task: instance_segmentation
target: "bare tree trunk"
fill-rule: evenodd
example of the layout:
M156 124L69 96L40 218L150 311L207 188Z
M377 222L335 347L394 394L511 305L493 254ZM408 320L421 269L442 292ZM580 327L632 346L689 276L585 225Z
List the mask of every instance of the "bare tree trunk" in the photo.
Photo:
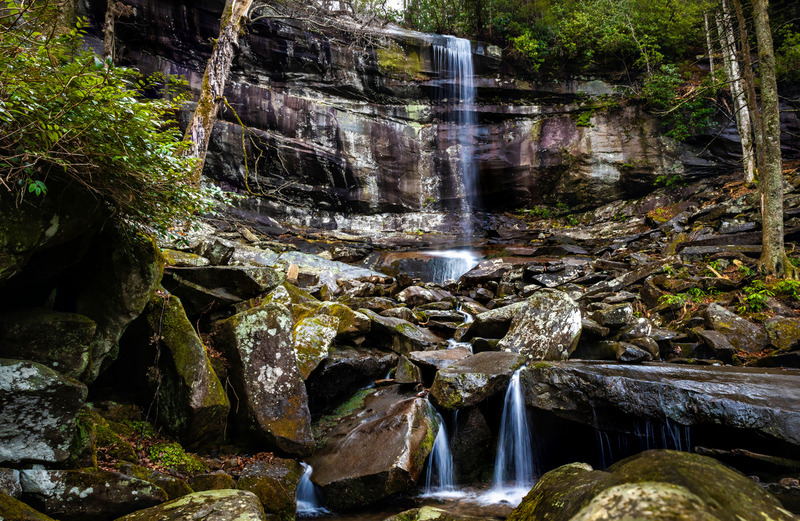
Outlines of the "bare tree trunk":
M743 11L741 0L733 0L734 8L736 13L739 30L739 36L743 61L743 74L746 89L745 92L755 139L757 170L763 171L763 167L761 153L763 146L762 125L759 107L757 101L757 96L755 88L756 84L752 61L746 20Z
M114 61L115 26L115 20L116 16L115 12L116 8L116 0L107 0L107 6L103 29L103 34L104 38L103 43L103 59L104 63L108 63L110 58L112 64Z
M750 116L745 94L746 89L740 70L732 22L726 1L722 0L722 13L717 13L717 22L722 51L723 62L729 82L734 104L735 117L742 147L744 179L748 185L753 183L756 169Z
M223 100L225 86L238 45L238 40L243 18L252 4L252 0L227 0L220 22L220 33L206 67L200 97L194 114L187 128L184 140L191 142L186 154L198 159L194 169L192 181L199 185L213 127Z
M713 80L715 75L714 58L714 53L713 48L712 39L708 17L708 12L704 13L705 32L706 36L707 50L709 62L710 74Z
M776 78L774 51L768 13L768 0L753 0L752 3L759 60L759 70L761 94L763 136L763 148L760 152L763 158L764 169L760 173L761 208L762 214L762 253L758 265L767 275L786 276L796 276L796 271L786 256L784 242L782 161L780 143L780 119L779 102Z

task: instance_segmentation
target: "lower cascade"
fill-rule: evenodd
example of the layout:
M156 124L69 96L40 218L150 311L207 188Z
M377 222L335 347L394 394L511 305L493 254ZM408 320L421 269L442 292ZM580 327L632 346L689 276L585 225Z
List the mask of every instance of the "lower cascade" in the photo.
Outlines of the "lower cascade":
M478 262L477 258L474 253L468 250L446 250L442 251L431 251L426 253L434 258L429 262L429 277L432 283L443 283L448 280L456 280L475 266Z
M444 420L440 414L436 414L439 422L439 428L429 457L424 490L423 495L428 496L445 496L456 492L454 481L454 466L452 454L450 450L448 439L448 434Z
M305 517L312 517L330 513L322 504L320 495L315 486L310 479L313 469L310 465L301 462L304 471L297 489L297 515Z
M503 501L517 505L534 484L536 471L531 446L532 438L520 382L521 369L518 369L511 378L504 399L504 404L498 441L498 446L494 469L493 486L483 499L487 502L499 502Z

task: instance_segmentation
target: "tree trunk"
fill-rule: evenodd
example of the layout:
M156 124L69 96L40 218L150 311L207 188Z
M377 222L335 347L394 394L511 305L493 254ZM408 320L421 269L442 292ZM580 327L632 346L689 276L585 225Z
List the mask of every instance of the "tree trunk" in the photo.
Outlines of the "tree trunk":
M754 24L758 49L763 131L763 148L760 152L763 158L764 167L760 174L761 209L762 213L762 252L758 265L767 275L786 276L794 276L796 272L786 256L784 244L782 161L780 143L780 112L775 67L775 58L768 14L768 0L752 0Z
M746 88L740 70L732 21L727 3L722 0L722 13L717 13L717 22L724 66L727 75L734 104L735 117L742 148L744 176L745 183L749 185L753 183L756 169L751 126L751 120L745 94Z
M116 12L116 0L107 0L107 6L103 29L103 60L106 64L114 62L115 25Z
M755 87L756 83L754 74L746 20L743 11L741 0L733 0L734 8L736 13L739 30L739 38L742 51L744 79L746 88L745 92L755 139L757 170L762 171L764 170L762 162L761 151L763 148L762 125Z
M246 15L253 0L227 0L220 22L220 33L207 64L204 75L200 97L194 114L187 128L184 139L190 143L186 154L198 159L195 166L192 179L195 185L199 185L213 127L223 100L225 86L236 51L243 17Z
M715 75L714 60L714 53L713 48L712 39L708 17L707 11L704 15L705 32L706 36L707 50L709 62L709 66L710 74L713 80Z

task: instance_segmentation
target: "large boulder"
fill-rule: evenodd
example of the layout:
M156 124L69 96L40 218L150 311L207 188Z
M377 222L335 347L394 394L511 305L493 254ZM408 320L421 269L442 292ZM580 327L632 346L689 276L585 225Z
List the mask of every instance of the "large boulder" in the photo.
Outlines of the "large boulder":
M313 370L326 358L336 336L339 324L339 318L329 315L318 315L311 317L303 318L295 325L293 333L293 344L301 376L305 381Z
M459 409L475 405L505 389L514 371L524 364L524 358L518 354L506 352L482 352L442 368L437 373L430 391L432 397L439 406L451 410Z
M4 493L0 492L0 519L7 521L55 521L54 519L36 510L22 502Z
M166 503L132 513L115 521L178 521L193 520L214 521L267 521L262 505L256 496L252 492L237 490L225 489L221 490L211 490L196 492Z
M24 461L59 462L67 460L76 425L76 416L86 400L88 391L86 386L78 381L62 375L43 365L26 361L0 359L0 462L19 462Z
M364 399L363 406L344 418L325 434L321 442L322 448L307 460L314 470L310 479L321 488L326 505L334 510L346 510L378 502L391 495L413 490L422 472L426 458L430 452L437 432L436 412L425 398L403 394L394 386L374 391Z
M180 437L184 444L192 448L215 446L223 439L225 421L230 409L230 404L224 388L211 365L204 344L187 318L179 298L161 290L154 294L144 312L149 331L148 338L157 338L156 346L149 346L148 351L159 350L159 356L152 356L158 363L157 367L148 371L159 404L158 415L159 421L171 432Z
M236 418L242 430L269 444L273 447L293 454L306 454L313 445L306 388L297 365L292 342L292 318L288 309L281 304L267 303L215 323L214 345L222 350L230 364L229 374L239 402Z
M413 324L403 319L381 316L370 310L360 310L360 312L368 316L372 322L370 335L375 343L380 346L385 345L398 354L405 355L413 351L422 351L433 348L444 343L442 339L426 329Z
M140 315L157 287L163 274L164 260L160 250L151 239L141 235L126 236L121 231L109 230L98 236L98 246L92 253L91 271L76 302L76 312L95 320L97 327L92 342L90 364L82 380L91 383L96 379L100 372L116 359L118 352L118 343L122 334L131 322Z
M307 381L308 394L311 402L323 408L348 396L354 391L378 379L386 377L387 373L398 364L398 355L384 351L362 347L336 347L329 351L328 357L323 361L311 375Z
M25 498L38 507L46 514L57 515L59 519L67 521L80 521L88 519L110 519L166 501L167 495L162 489L146 481L115 472L95 471L30 469L21 471L21 481Z
M688 425L710 424L735 429L745 429L763 436L800 446L800 371L754 368L709 366L697 367L668 364L625 365L591 362L569 361L536 364L523 373L525 399L529 406L550 411L559 416L596 427L598 409L633 418L648 418Z
M708 521L788 521L796 518L781 507L779 502L750 479L706 456L663 450L651 450L626 459L608 468L605 472L592 470L587 464L573 464L558 468L544 475L508 518L508 521L521 521L531 519L539 521L581 521L646 519L657 521L687 520Z
M88 317L74 313L66 313L38 308L34 308L0 316L0 357L29 360L43 364L71 378L79 379L85 372L89 364L91 342L96 330L96 323Z
M334 302L322 302L315 313L329 315L339 319L337 330L337 339L346 339L365 334L370 331L371 321L365 314L352 310L349 306Z
M430 506L425 506L408 510L387 518L383 521L485 521L487 517L477 517L461 514L451 512Z
M404 303L410 307L415 307L434 302L438 302L453 295L443 290L426 288L421 286L409 286L401 291L396 295L396 299L400 302Z
M474 337L491 338L503 338L508 332L512 320L525 304L525 302L518 302L507 306L493 309L476 315L474 320L470 325L467 334L461 339L466 340Z
M768 338L765 329L733 313L716 303L711 303L704 314L708 327L724 335L736 349L750 353L759 352L767 346Z
M529 360L566 360L577 346L582 326L581 314L577 304L565 292L549 289L543 289L533 294L518 311L513 319L508 333L498 344L498 349L524 355Z
M303 474L303 468L297 461L275 457L267 461L259 461L246 465L239 477L236 488L252 492L258 497L270 519L282 521L294 521L297 508L296 494L298 485Z

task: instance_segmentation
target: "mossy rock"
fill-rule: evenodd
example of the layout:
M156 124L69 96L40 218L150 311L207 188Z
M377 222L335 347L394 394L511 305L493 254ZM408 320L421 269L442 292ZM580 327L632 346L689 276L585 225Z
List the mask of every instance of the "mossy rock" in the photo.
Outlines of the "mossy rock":
M333 316L325 315L319 315L302 319L295 325L293 333L293 345L301 376L305 381L314 369L326 358L336 336L339 323L339 319Z
M281 521L294 521L297 508L296 498L297 487L303 474L303 468L297 461L279 458L274 458L268 462L255 462L248 465L243 469L236 486L237 490L244 490L252 492L258 497L267 514L271 514Z
M161 249L162 253L164 256L166 265L176 267L201 267L209 265L210 261L206 258L196 254L177 250L167 249Z
M199 474L189 479L189 485L196 491L213 490L232 489L237 487L233 477L225 473L211 473L209 474Z
M193 493L166 503L130 514L115 521L179 521L201 519L205 521L265 521L264 511L257 497L251 492L235 490L211 490Z
M146 468L141 466L123 462L116 465L117 469L124 474L149 482L161 488L166 492L168 500L173 500L183 496L194 492L193 488L183 479Z
M26 504L4 493L0 492L0 520L7 521L55 521L54 519L38 511Z
M483 517L477 517L448 512L448 511L430 506L422 506L424 507L411 509L385 519L384 521L483 521L488 518Z

